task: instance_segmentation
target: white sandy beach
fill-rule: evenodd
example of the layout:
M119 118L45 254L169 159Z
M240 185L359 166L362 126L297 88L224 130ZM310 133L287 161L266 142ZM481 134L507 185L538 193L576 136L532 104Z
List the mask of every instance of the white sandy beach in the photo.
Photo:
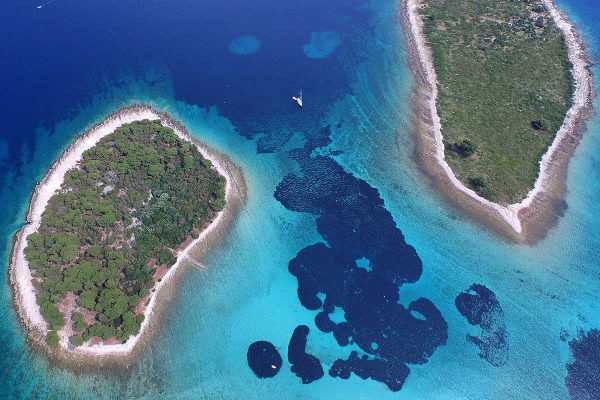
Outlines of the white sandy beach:
M56 162L45 177L37 186L31 200L27 218L29 223L17 233L11 264L11 279L15 288L15 301L21 317L31 331L43 336L48 328L42 316L37 302L31 274L24 252L27 236L39 228L42 214L49 200L62 185L66 172L76 166L85 151L93 147L96 143L121 125L144 119L161 120L162 124L171 128L180 138L195 143L203 157L211 161L214 167L226 180L226 206L200 234L197 238L178 255L176 263L171 267L161 281L157 283L144 313L145 317L138 335L132 336L123 344L104 345L100 344L91 346L87 343L79 347L69 346L67 334L60 335L60 347L74 353L99 356L106 355L127 355L131 352L149 327L160 291L172 278L191 249L209 236L221 222L225 213L228 209L233 179L229 171L210 150L200 144L182 129L180 125L164 114L145 106L136 106L126 108L110 116L100 124L94 127L81 137L65 151L61 158Z
M406 18L409 22L410 36L414 43L418 56L429 90L427 101L428 109L432 123L432 129L435 141L435 158L451 183L460 191L475 200L483 207L501 218L519 235L523 229L520 212L533 205L534 201L546 191L552 179L556 179L551 172L551 165L562 142L571 136L579 121L586 118L585 112L589 107L593 93L593 80L584 46L574 27L568 20L557 8L552 0L542 0L547 7L557 26L563 32L568 50L568 56L573 66L572 72L575 82L575 91L573 97L573 104L567 114L565 119L552 144L540 161L540 171L533 188L521 202L505 206L500 205L483 198L458 180L445 159L442 129L436 106L438 91L436 73L433 66L431 51L427 45L425 36L423 32L423 24L418 11L421 4L419 0L405 0L405 6Z

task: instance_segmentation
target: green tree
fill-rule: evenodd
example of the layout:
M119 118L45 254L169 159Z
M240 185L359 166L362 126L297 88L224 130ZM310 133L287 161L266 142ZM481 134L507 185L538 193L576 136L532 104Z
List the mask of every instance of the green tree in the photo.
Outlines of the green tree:
M51 330L48 334L46 339L47 345L53 348L54 348L58 347L59 343L59 338L56 330Z
M73 314L73 319L74 325L73 327L76 332L80 332L84 330L87 326L86 322L85 322L83 314L77 312Z
M82 306L88 309L93 310L96 308L96 302L97 292L93 290L84 290L79 296L77 300L77 303Z
M84 341L82 336L78 335L76 335L71 338L71 344L77 347L82 345Z

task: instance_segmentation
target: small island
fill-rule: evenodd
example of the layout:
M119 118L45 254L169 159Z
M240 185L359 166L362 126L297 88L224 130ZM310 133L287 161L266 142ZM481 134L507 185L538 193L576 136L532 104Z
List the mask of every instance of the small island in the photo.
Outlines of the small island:
M168 116L149 107L135 106L119 111L81 137L69 148L35 190L28 216L29 224L17 234L11 268L11 278L15 288L17 309L34 338L52 348L61 348L74 353L107 354L130 353L152 313L157 294L194 245L206 237L223 218L224 210L229 207L231 175L224 158L207 149L190 136L182 125Z
M590 64L582 43L574 28L550 0L491 1L457 0L405 0L405 19L412 68L416 76L416 109L418 129L428 131L428 135L419 134L424 164L437 164L426 168L445 192L463 209L474 215L473 208L483 209L488 216L483 220L508 223L514 235L524 239L534 233L526 225L539 225L561 206L567 163L590 112L593 93Z

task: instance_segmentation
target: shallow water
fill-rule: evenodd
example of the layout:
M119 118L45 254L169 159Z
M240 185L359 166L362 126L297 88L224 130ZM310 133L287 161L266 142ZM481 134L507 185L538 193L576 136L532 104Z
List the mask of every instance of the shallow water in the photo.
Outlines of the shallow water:
M409 126L410 82L397 1L269 1L254 3L238 1L106 2L96 3L57 0L38 11L36 3L10 0L0 4L0 46L10 62L0 63L3 130L0 134L2 268L6 276L13 233L25 222L26 206L35 185L74 137L122 105L145 101L173 114L198 138L232 157L243 169L248 183L248 200L222 242L204 258L205 270L188 269L173 296L170 311L144 355L127 371L120 374L79 374L55 365L29 347L14 310L8 278L0 288L1 398L267 398L343 399L352 398L461 399L483 398L568 399L566 363L573 362L568 343L582 330L600 327L598 304L600 221L600 122L596 116L570 164L566 212L544 240L533 246L508 244L450 207L415 166ZM317 313L302 306L297 294L298 282L287 267L300 250L323 240L323 228L329 228L326 241L332 247L337 236L351 233L335 225L317 226L318 215L344 213L344 221L360 223L360 228L376 233L392 219L422 261L423 272L418 281L401 285L399 303L405 307L420 297L430 299L447 323L447 344L436 346L425 364L409 363L410 372L401 391L392 393L384 384L352 375L348 381L327 374L336 359L347 358L359 345L339 346L331 333L321 332L314 323ZM478 348L464 339L467 334L479 335L480 328L470 325L455 307L455 297L475 282L492 289L503 311L508 341L507 363L495 367L480 357ZM287 363L287 345L297 325L309 326L307 351L320 359L326 376L304 386ZM319 187L320 211L296 212L307 206L307 199L291 204L273 195L288 174L303 176L318 164L319 154L335 161L302 185L296 200L313 184ZM272 379L258 380L246 364L247 347L256 340L272 341L284 359L282 370ZM580 26L594 54L600 54L600 7L592 0L563 0L559 3ZM303 50L314 32L331 32L340 44L316 50L330 52L323 58L308 57ZM340 180L327 180L334 172L351 186L360 180L378 191L362 198L338 191ZM261 48L242 56L229 49L233 39L254 35ZM366 235L358 248L365 253L377 253L377 241ZM302 89L306 107L300 112L289 98ZM299 163L290 149L306 148L312 154ZM345 318L338 306L330 319L339 324ZM379 195L384 203L384 211L369 208ZM356 203L370 210L366 215L351 210ZM344 204L322 206L338 196ZM399 259L402 271L411 272Z

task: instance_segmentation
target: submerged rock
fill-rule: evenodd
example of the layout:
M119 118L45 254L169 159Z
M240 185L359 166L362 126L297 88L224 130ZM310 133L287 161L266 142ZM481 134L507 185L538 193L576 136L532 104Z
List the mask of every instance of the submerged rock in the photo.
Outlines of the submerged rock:
M466 339L477 346L480 350L479 356L495 366L500 366L506 363L508 356L508 338L503 311L493 292L485 286L480 284L473 284L465 291L459 294L455 300L455 304L458 310L467 320L469 324L481 327L481 333L478 337L467 333Z
M317 215L317 229L327 243L319 242L303 248L289 263L289 272L297 278L299 302L306 308L315 311L316 326L323 332L331 332L341 348L352 343L361 350L349 358L336 360L328 374L347 380L352 372L364 379L370 378L385 383L392 391L400 390L409 372L408 364L425 364L437 347L447 342L447 325L439 310L427 298L420 298L405 306L400 300L403 285L416 282L422 274L422 263L414 248L407 244L389 212L385 208L378 191L365 182L348 173L330 157L310 156L315 148L326 146L330 141L328 130L323 130L319 140L308 141L304 148L292 150L291 154L301 167L301 175L289 174L277 187L275 197L288 209ZM343 315L343 319L335 318L336 314Z
M375 358L369 358L366 354L359 358L357 352L353 351L347 360L343 360L339 359L335 361L329 372L330 376L335 377L339 377L343 379L349 379L351 372L353 372L362 379L373 379L385 383L392 391L396 391L400 390L410 371L408 367L404 364L400 364L391 368L385 361Z
M322 59L327 57L332 54L336 47L342 43L338 33L326 31L327 32L312 32L310 38L310 42L302 46L303 51L308 58L317 59Z
M236 38L230 42L229 49L232 52L238 55L242 55L243 56L251 54L259 50L262 44L258 38L254 36L249 35L247 36L243 36Z
M282 364L282 358L281 356L273 344L267 341L258 341L251 344L248 349L247 356L248 365L255 375L261 379L274 377L280 371Z
M568 373L565 382L572 399L600 399L600 331L593 329L586 333L580 332L577 338L572 340L569 344L573 358L573 363L566 365Z
M307 337L310 331L308 327L304 325L299 325L294 331L289 343L288 352L288 361L292 364L291 371L301 378L303 384L308 384L323 377L324 372L320 362L314 355L306 353L306 349Z

